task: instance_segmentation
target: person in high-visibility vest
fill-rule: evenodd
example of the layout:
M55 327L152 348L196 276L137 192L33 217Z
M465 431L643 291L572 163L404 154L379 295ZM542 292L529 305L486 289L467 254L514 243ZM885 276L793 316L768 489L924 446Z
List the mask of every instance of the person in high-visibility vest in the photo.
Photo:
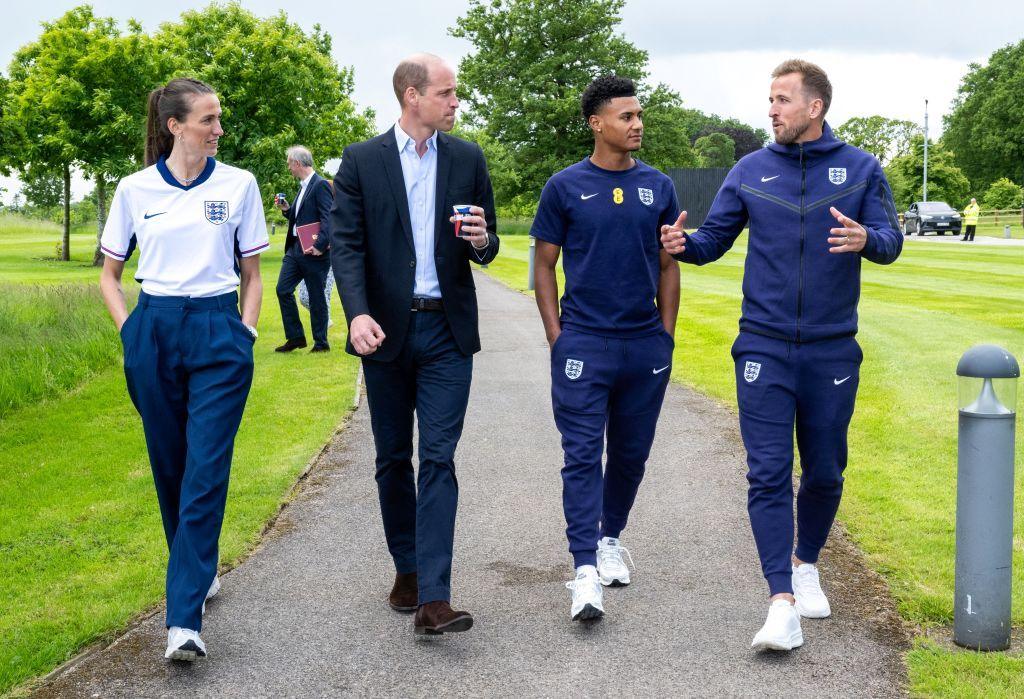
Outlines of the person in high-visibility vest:
M980 207L975 198L971 198L970 203L963 212L964 219L963 220L965 227L962 241L973 241L980 211Z

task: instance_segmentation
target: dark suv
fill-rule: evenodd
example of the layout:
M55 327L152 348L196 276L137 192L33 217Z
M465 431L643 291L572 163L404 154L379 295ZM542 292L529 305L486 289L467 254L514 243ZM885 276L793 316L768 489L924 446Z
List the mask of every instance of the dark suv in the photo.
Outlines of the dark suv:
M942 236L948 231L959 234L961 230L961 215L946 203L939 201L915 202L904 215L903 228L903 233L908 236L915 232L919 235L923 235L927 232L934 232Z

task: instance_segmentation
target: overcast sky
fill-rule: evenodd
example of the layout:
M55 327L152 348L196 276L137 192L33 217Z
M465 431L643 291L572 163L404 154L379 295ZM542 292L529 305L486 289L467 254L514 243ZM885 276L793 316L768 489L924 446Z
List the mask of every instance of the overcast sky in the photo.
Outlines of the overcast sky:
M626 0L620 32L649 54L652 82L665 82L680 93L686 105L767 128L767 93L771 69L783 59L798 56L818 62L829 73L835 90L828 120L836 126L852 116L877 114L923 122L924 100L929 98L931 131L936 134L970 62L984 62L994 49L1024 39L1024 2L1005 0L864 0L839 2L772 3L759 0L684 2L669 0ZM419 49L439 54L455 63L473 48L468 42L448 36L447 30L468 7L468 0L387 0L335 3L307 0L253 0L241 4L262 17L286 8L290 19L308 29L318 22L333 38L334 58L355 70L355 102L375 109L379 128L386 128L397 116L397 104L390 87L390 75L400 58ZM41 22L59 17L76 3L49 0L7 4L3 12L4 31L0 35L0 61L4 74L16 48L39 37ZM139 19L148 31L176 18L183 9L205 7L209 2L188 0L171 3L140 3L135 0L96 0L92 4L97 15ZM11 189L2 196L7 203L18 183L0 178L0 185ZM75 181L77 197L90 188L88 183Z

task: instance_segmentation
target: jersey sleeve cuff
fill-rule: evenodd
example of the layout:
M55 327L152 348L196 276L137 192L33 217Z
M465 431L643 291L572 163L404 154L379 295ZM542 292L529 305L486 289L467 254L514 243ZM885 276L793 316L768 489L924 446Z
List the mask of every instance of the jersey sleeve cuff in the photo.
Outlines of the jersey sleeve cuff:
M247 257L261 253L265 249L269 248L270 244L268 241L262 243L255 247L251 248L247 250L240 250L241 257Z
M112 250L108 248L101 244L101 251L107 256L119 261L125 261L127 257L127 253L119 253Z
M564 241L558 237L548 233L541 229L534 229L530 231L530 236L548 243L561 247Z

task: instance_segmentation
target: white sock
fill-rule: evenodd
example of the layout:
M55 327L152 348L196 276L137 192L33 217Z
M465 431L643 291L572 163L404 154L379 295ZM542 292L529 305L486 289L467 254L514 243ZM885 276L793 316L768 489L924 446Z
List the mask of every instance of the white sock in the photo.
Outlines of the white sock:
M592 565L584 565L576 568L576 574L577 578L581 573L593 573L595 576L597 573L596 567Z

